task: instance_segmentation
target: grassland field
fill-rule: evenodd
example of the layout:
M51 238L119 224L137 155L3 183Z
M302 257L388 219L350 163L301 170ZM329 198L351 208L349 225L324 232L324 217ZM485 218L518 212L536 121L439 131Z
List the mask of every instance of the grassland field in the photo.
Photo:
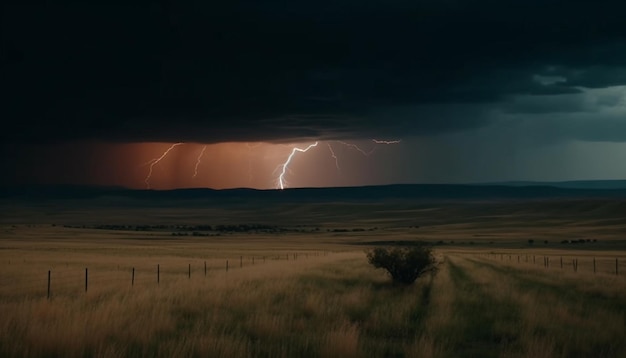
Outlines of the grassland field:
M626 201L604 199L437 202L412 201L311 203L265 202L210 202L198 200L155 202L117 198L102 198L94 200L2 201L0 221L0 357L516 357L626 357ZM413 285L406 287L392 284L387 274L368 265L364 251L376 245L408 244L420 241L433 245L438 262L438 273L422 277Z

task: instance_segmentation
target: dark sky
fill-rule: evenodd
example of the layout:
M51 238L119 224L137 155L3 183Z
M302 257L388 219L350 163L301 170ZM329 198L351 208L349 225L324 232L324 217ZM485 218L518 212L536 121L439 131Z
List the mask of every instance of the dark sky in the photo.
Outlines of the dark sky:
M326 1L195 1L98 3L60 1L43 3L15 2L3 4L2 19L2 164L6 170L1 183L48 182L113 183L139 187L134 181L109 180L110 172L123 177L109 153L123 162L134 156L122 153L134 143L308 143L318 140L347 148L336 141L369 145L371 139L402 139L401 144L371 156L367 168L343 174L351 180L294 181L294 185L352 185L397 182L448 182L521 180L626 179L626 3L622 1L542 0ZM112 162L107 169L96 169L101 162ZM36 168L46 161L46 175ZM147 160L161 155L157 147ZM186 149L192 157L201 149Z

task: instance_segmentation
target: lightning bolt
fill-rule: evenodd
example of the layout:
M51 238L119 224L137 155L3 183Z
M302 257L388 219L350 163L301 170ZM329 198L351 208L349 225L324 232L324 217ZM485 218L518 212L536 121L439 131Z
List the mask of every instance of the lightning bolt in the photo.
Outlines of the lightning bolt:
M292 159L295 155L298 152L302 153L306 152L312 148L317 146L318 142L316 140L316 142L303 149L297 147L293 148L290 154L287 159L283 164L279 166L281 169L281 173L278 178L278 185L281 190L283 190L285 186L285 182L284 177L288 169L288 167Z
M384 140L372 139L372 141L375 145L370 151L366 151L360 147L356 144L342 141L334 141L337 143L341 144L357 151L366 157L370 157L370 155L374 153L378 145L382 144L387 145L397 144L401 142L401 140ZM340 170L338 159L330 143L327 143L331 154L332 158L334 158L337 169Z
M340 170L338 159L338 158L335 153L330 143L327 143L329 149L331 153L332 158L334 158L337 170Z
M377 144L387 144L385 145L394 144L398 144L402 141L400 140L382 140L372 139L373 142Z
M349 143L341 141L336 141L339 143L346 146L358 151L359 152L365 156L368 157L375 151L376 147L372 148L370 151L366 151L361 148L357 145L352 143Z
M198 168L201 162L201 159L207 147L207 145L204 145L198 157L197 158L194 170L194 174L193 174L192 178L194 178L197 176L198 172Z
M156 158L153 159L146 163L150 165L149 167L149 171L144 181L146 184L147 189L150 189L150 181L153 171L154 166L157 164L168 155L171 150L180 145L185 144L181 142L179 143L175 143L170 146L160 157Z

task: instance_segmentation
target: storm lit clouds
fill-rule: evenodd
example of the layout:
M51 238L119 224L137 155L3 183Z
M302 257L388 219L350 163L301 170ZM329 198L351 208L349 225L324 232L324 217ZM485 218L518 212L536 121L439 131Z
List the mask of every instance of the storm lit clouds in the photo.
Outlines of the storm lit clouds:
M228 2L159 4L146 7L104 8L61 1L53 8L32 7L18 2L6 5L2 47L3 125L0 163L7 170L0 183L73 182L106 185L141 186L143 173L134 167L159 153L154 143L188 143L171 164L168 175L161 173L162 187L197 186L184 174L194 163L195 143L212 145L205 154L212 176L200 184L210 187L272 187L273 149L248 151L245 143L264 143L282 153L281 145L341 141L366 144L373 138L402 139L402 144L365 160L344 153L345 170L333 172L334 160L327 145L316 149L303 163L294 162L293 186L365 185L404 182L450 182L516 180L564 180L623 177L623 145L626 141L626 7L623 1L532 1L414 2L300 1L291 3L232 1ZM253 171L256 179L245 181Z

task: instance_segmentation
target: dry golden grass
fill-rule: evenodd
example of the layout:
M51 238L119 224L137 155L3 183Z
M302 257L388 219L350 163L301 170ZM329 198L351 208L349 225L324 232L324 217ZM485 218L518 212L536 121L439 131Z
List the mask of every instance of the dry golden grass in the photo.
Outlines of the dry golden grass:
M279 205L262 208L253 206L207 207L194 203L180 208L166 203L150 208L138 202L127 208L77 202L18 205L0 220L0 356L7 357L128 357L208 356L213 357L553 357L626 357L623 339L626 334L626 255L622 236L626 225L614 219L620 215L623 203L576 201L540 203L406 203ZM393 286L385 273L368 266L363 250L374 241L443 241L446 245L436 246L441 268L436 276L424 276L410 287ZM143 232L64 228L62 224L80 225L119 224L200 224L268 222L287 227L320 227L320 231L279 234L230 234L217 237L172 237L169 232ZM599 243L563 247L560 239L584 237L599 238ZM615 257L625 269L619 276L612 273ZM50 300L46 299L48 269L52 275ZM337 228L370 228L374 231L332 231ZM85 268L89 268L89 289L85 292ZM577 273L572 269L573 258L580 260ZM543 258L550 256L550 268L543 267ZM135 282L131 287L131 270L135 267ZM529 248L527 238L535 238L535 244ZM160 267L160 281L157 285L156 267ZM593 257L598 271L593 273Z
M455 257L454 261L495 307L508 307L508 312L492 323L492 336L497 337L505 337L508 341L503 347L502 356L528 357L543 356L565 356L619 357L626 352L626 345L620 337L626 335L624 303L626 300L626 279L618 277L564 272L522 268L512 265L506 266L497 261L490 261L484 258ZM594 285L599 280L612 284L609 289Z

